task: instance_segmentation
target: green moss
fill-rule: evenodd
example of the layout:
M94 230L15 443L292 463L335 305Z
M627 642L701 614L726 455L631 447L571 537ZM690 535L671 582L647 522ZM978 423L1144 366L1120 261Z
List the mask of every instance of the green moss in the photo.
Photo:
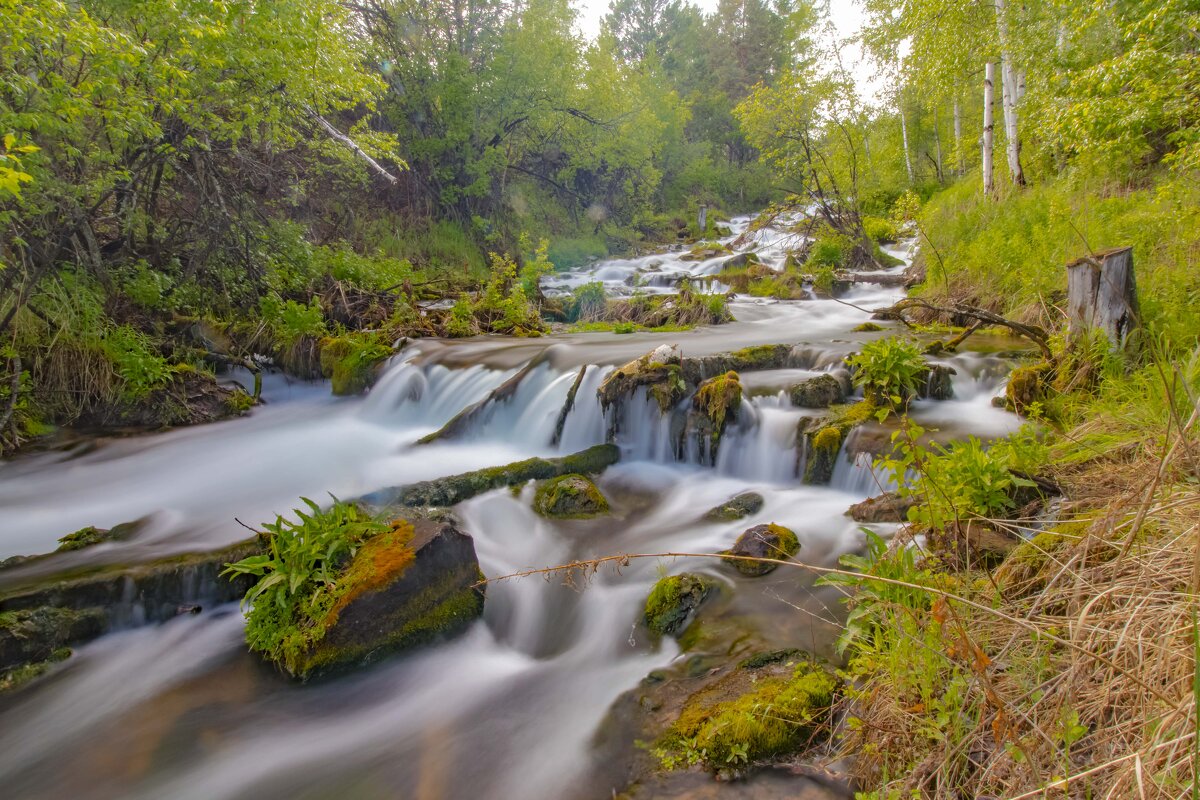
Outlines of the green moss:
M731 699L724 699L722 681L698 692L689 699L678 719L658 743L657 752L666 768L698 763L715 772L733 771L774 756L796 752L811 742L823 729L837 686L836 680L830 673L808 662L802 662L791 670L758 678L750 691ZM739 678L735 672L726 681Z
M837 426L828 426L821 429L813 438L812 445L815 450L835 452L840 449L842 441L842 432Z
M320 361L323 374L331 380L333 394L341 396L359 394L367 389L373 381L377 365L392 354L392 348L383 343L373 334L348 334L343 336L323 338L320 343Z
M651 631L661 635L673 634L679 629L689 616L705 599L713 587L713 582L704 576L688 573L679 575L665 576L656 583L647 599L644 610L644 620Z
M542 482L536 490L533 502L533 510L543 516L554 518L575 519L594 517L609 512L608 501L592 481L581 474L568 474Z
M42 676L56 664L69 658L73 652L68 648L62 647L55 650L48 659L39 662L22 664L4 671L0 671L0 694L14 690Z
M728 419L736 418L742 399L742 387L737 372L729 371L723 375L717 376L706 381L700 385L693 400L693 407L703 413L711 423L711 436L714 446L718 443Z
M792 348L788 345L760 345L743 348L730 353L730 358L737 368L745 371L766 369L784 366Z
M246 392L236 388L232 393L225 398L226 407L232 415L241 415L246 413L252 409L256 402L252 396Z
M1019 367L1011 372L1005 392L1009 407L1017 413L1026 414L1035 403L1041 402L1045 398L1053 372L1053 366L1048 362L1043 361L1033 365Z
M855 326L851 331L858 332L878 332L884 330L884 327L876 323L868 321Z
M876 406L869 400L863 400L851 405L831 407L831 414L817 430L804 433L808 449L804 479L804 483L815 484L828 483L832 476L836 458L846 438L853 429L875 418Z
M797 554L800 549L800 543L794 532L787 528L774 523L752 527L743 533L738 539L733 548L725 552L724 562L732 566L742 574L751 577L763 576L777 568L776 564L748 559L787 559Z

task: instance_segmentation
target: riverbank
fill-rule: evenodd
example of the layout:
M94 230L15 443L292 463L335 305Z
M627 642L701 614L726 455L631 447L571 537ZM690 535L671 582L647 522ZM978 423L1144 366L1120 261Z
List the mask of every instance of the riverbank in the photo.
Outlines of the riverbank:
M1142 311L1139 345L1110 357L1106 344L1080 353L1062 333L1052 340L1065 369L1036 394L1030 414L1042 444L1028 449L1027 473L1061 489L1062 499L1036 516L984 514L1024 540L997 563L945 552L927 532L909 552L893 547L875 552L863 570L870 578L855 581L850 601L857 624L847 645L850 681L846 751L856 753L855 772L874 797L980 795L1011 797L1071 796L1180 797L1194 790L1198 714L1195 617L1200 584L1200 500L1196 426L1200 379L1195 352L1195 303L1171 299L1195 293L1196 240L1194 183L1165 174L1146 186L1105 186L1064 178L993 203L965 183L934 198L924 213L926 284L920 294L936 303L971 301L1054 332L1062 329L1063 263L1093 248L1132 244ZM934 460L925 475L930 484L949 487L968 476ZM957 519L940 527L952 535L963 530Z

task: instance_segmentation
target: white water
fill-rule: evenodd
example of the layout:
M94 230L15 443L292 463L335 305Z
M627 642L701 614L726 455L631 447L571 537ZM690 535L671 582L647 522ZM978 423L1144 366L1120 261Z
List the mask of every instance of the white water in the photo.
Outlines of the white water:
M323 392L270 384L269 405L238 421L102 443L84 453L35 455L0 465L0 556L49 551L58 537L87 524L106 526L146 516L153 522L135 541L79 551L78 561L130 560L243 539L235 517L252 524L286 511L301 497L348 496L538 455L574 452L604 440L608 424L595 392L608 370L664 341L678 341L685 355L702 355L757 343L796 342L795 368L744 375L748 400L722 442L714 467L703 466L692 444L681 462L670 418L644 397L629 403L617 435L624 459L598 481L614 503L614 516L588 521L550 522L530 512L531 489L490 492L456 508L488 577L616 553L719 552L749 525L774 521L796 530L805 562L828 564L862 544L858 525L843 514L849 505L882 489L866 458L840 458L831 487L802 486L797 477L796 424L808 411L791 407L784 389L798 379L839 367L842 356L867 336L849 333L868 314L832 300L754 301L743 297L732 305L739 323L670 336L590 334L517 342L489 337L454 343L426 342L399 357L365 399L332 400ZM85 646L40 684L0 703L0 785L6 798L541 798L610 797L620 766L602 763L591 742L615 698L679 654L673 640L654 645L637 631L641 606L660 569L708 571L735 589L733 602L766 645L811 647L827 654L837 596L812 590L811 576L782 569L763 579L744 579L704 559L643 560L595 575L575 588L538 578L490 584L484 618L457 639L340 678L304 687L290 686L244 651L240 616L233 606L111 635ZM954 401L918 403L913 413L927 426L998 436L1014 426L1015 418L989 405L1003 383L1003 360L965 353L946 361L957 369ZM623 293L631 276L651 271L707 274L721 265L656 256L606 262L556 280L560 289L598 278ZM507 403L486 407L461 440L420 446L413 443L514 375L519 365L546 351ZM762 511L733 525L702 522L703 511L747 489L765 496ZM791 234L765 229L752 245L767 262L782 265ZM580 366L587 368L558 445L552 443L559 413ZM861 306L881 305L894 298L894 290L859 285L848 299ZM735 236L749 222L733 220Z

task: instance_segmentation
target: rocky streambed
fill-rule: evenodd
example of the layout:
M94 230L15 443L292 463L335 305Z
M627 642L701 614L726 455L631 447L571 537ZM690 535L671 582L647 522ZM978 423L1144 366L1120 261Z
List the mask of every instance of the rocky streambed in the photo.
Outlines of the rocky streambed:
M887 482L869 466L896 428L865 410L843 359L893 331L863 311L898 298L900 265L886 279L845 281L840 299L766 300L734 296L733 323L683 332L559 334L539 340L491 338L411 344L363 398L331 400L323 393L267 382L267 406L240 420L28 457L0 466L1 558L50 552L64 535L93 526L51 556L9 560L0 571L0 665L14 686L0 696L0 780L15 797L668 797L842 797L851 791L831 747L840 594L807 571L771 563L793 559L824 567L863 546L863 523L887 536L899 517ZM302 495L328 506L331 494L371 509L387 527L340 565L342 579L356 569L355 592L340 594L321 632L289 661L252 654L238 601L253 580L219 575L225 564L261 553L270 544L247 530L299 506ZM928 356L925 386L908 407L912 416L942 438L1007 434L1019 420L991 403L1024 347L1012 339L984 335L959 352ZM548 284L565 290L594 278L618 293L655 275L659 292L750 252L781 271L798 243L787 229L747 231L749 219L738 219L720 251L697 260L686 252L602 263Z

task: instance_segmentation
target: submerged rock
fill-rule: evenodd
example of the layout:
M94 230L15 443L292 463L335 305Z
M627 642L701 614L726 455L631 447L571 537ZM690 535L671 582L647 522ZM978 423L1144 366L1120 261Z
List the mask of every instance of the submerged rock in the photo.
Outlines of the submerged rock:
M826 374L811 378L793 385L789 390L789 396L794 406L806 408L823 408L845 401L845 392L841 382L832 375Z
M592 481L581 474L568 474L543 482L537 487L533 502L533 509L539 514L546 517L568 519L592 517L607 513L609 509L608 501Z
M928 367L922 388L918 393L920 397L937 400L948 400L953 398L953 387L952 376L957 374L955 369L945 365L932 364Z
M839 683L830 671L793 650L761 654L703 683L688 695L664 731L657 736L653 753L659 758L659 768L670 772L697 764L709 772L726 777L738 777L771 758L799 753L820 743Z
M741 574L753 577L767 574L777 568L777 564L743 560L747 558L764 558L782 560L787 560L799 552L800 544L795 534L789 529L773 523L753 527L745 531L737 540L732 548L724 553L726 563L732 564Z
M80 610L58 607L40 607L35 609L0 612L0 673L18 666L48 661L62 648L95 638L107 628L107 616L102 609L86 609Z
M387 654L458 632L483 612L484 589L472 538L449 523L422 519L413 523L397 519L390 531L377 535L361 546L335 580L336 599L321 619L287 621L306 632L303 647L285 648L275 663L302 681L325 672L369 662Z
M663 577L656 583L646 601L644 612L644 620L651 631L661 635L671 635L682 629L693 613L704 601L716 585L715 581L707 576L689 573Z
M738 520L755 513L761 510L764 504L764 499L762 495L755 492L745 492L734 497L722 504L711 509L705 514L704 519L711 521L726 522Z

